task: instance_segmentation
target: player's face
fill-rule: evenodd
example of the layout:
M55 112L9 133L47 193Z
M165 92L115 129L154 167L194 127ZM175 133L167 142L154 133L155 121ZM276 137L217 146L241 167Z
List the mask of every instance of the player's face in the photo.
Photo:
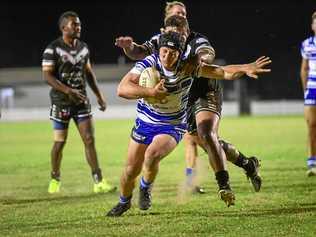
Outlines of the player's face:
M181 16L185 18L186 18L187 12L186 14L186 9L183 7L179 5L174 5L170 10L169 9L168 16L177 15Z
M314 20L313 18L312 25L312 30L313 30L316 36L316 17Z
M67 24L64 26L63 30L66 35L70 38L76 39L74 38L80 38L81 32L81 23L79 18L77 17L69 17L68 20Z
M159 50L159 57L162 64L165 68L169 70L173 70L175 67L180 54L178 50L173 49L166 47L161 47Z

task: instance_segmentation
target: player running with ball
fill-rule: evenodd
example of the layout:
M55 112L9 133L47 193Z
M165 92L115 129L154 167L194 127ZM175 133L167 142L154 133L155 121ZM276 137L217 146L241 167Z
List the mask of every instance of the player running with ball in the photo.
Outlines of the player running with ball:
M270 63L269 58L263 57L259 58L256 62L242 65L230 65L222 67L202 63L197 65L180 64L185 44L185 38L177 32L168 32L160 36L158 48L159 50L158 54L152 54L141 61L137 62L134 68L124 76L119 85L117 92L119 96L128 99L138 99L137 110L137 117L134 126L132 130L130 142L128 148L127 161L121 176L120 193L119 202L107 214L107 216L120 216L130 208L133 190L135 186L135 181L139 174L143 171L143 176L141 177L139 191L139 209L144 210L150 209L151 204L151 191L153 183L158 173L160 161L170 153L177 145L181 139L186 128L186 106L188 98L188 94L194 77L203 77L215 79L219 79L234 80L245 74L256 78L258 74L271 71L262 68ZM160 72L161 80L154 88L147 88L139 86L139 79L142 72L148 67L153 67ZM227 187L230 183L223 183L220 188L221 198L232 200L234 199L233 193ZM156 103L150 104L144 98L152 97L157 99Z

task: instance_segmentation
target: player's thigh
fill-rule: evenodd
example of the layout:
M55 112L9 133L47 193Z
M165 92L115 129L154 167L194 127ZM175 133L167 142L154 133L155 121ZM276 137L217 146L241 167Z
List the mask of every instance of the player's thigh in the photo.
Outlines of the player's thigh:
M52 104L51 108L50 109L50 119L52 120L54 139L54 141L59 142L65 142L67 138L68 133L68 129L70 118L70 108L67 106L63 106L56 104Z
M91 106L89 102L85 102L87 103L83 103L71 107L71 115L74 121L83 140L85 140L93 138L94 132L94 128L91 110Z
M59 122L59 121L52 120L53 126L53 138L55 142L66 142L68 135L68 123Z
M308 126L311 127L316 127L316 106L304 106L304 115Z
M94 135L94 128L92 116L88 116L84 118L82 118L79 120L75 120L75 122L81 137L83 140L92 139Z
M171 152L172 152L177 145L177 143L176 139L172 136L168 134L159 134L154 137L152 142L148 147L145 154L145 158L147 159L151 159L160 160L166 156Z

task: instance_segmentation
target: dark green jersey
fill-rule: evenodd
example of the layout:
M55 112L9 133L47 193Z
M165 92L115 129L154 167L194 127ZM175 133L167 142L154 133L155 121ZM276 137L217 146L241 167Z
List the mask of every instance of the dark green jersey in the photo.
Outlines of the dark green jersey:
M42 66L54 66L54 75L57 80L71 88L80 90L84 94L86 95L86 82L85 67L89 60L89 50L87 44L83 42L78 40L75 47L71 47L65 43L61 37L60 37L48 45L43 54ZM52 103L56 104L65 105L70 105L73 103L66 94L63 93L52 88L50 94L51 99Z

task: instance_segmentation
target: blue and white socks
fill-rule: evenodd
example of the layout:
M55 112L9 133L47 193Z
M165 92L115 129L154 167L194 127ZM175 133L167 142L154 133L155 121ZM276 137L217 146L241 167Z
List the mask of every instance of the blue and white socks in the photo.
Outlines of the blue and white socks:
M316 157L314 156L312 156L307 159L307 163L308 169L310 169L316 167Z
M191 186L193 185L193 181L195 176L195 170L192 168L186 168L186 172L185 170L186 176L186 184L187 186Z
M143 189L150 189L152 185L153 184L144 180L144 177L142 177L140 181L140 188Z
M120 194L119 201L121 204L126 204L130 202L132 197L133 196L125 197L121 195Z

